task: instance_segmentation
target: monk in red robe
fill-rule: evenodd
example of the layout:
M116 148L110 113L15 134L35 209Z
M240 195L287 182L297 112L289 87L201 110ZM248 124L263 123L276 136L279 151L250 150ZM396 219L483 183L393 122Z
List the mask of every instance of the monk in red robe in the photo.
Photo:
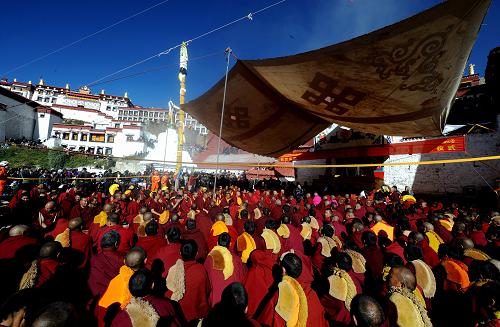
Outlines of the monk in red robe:
M197 249L197 244L192 240L188 240L181 246L181 254L184 267L184 273L185 291L182 297L178 301L188 322L195 319L202 319L206 317L210 308L209 302L210 284L207 273L203 265L195 261Z
M198 220L194 219L187 219L185 226L185 229L182 234L182 240L193 240L197 244L197 248L196 261L200 262L204 261L208 253L208 247L205 236L202 233L197 227Z
M92 296L93 301L97 301L102 296L112 278L118 275L120 268L123 264L123 256L117 252L120 240L120 234L115 231L110 231L101 237L101 253L93 255L90 259L90 268L88 280L88 286Z
M297 280L302 272L302 261L295 253L288 253L281 259L280 263L283 273L281 281L276 281L273 285L266 297L259 307L253 318L263 325L284 327L285 326L304 326L309 325L309 319L312 326L317 318L321 319L321 317L309 317L309 304L305 293L301 285ZM314 325L316 326L325 326L323 325Z
M93 217L92 215L93 213L91 209L88 205L88 197L84 197L80 199L79 203L72 208L70 213L69 215L69 219L75 218L79 217L83 219L84 229L88 229L90 225L92 222Z
M0 259L11 259L16 257L16 253L22 249L30 247L38 247L38 240L35 238L24 234L29 230L28 226L24 225L14 225L9 231L8 237L0 243Z
M58 258L62 250L62 244L56 241L51 241L46 243L41 247L40 252L38 263L38 272L36 280L35 287L39 287L41 286L51 279L61 265Z
M97 238L96 236L97 243L96 245L98 253L101 252L100 241L103 235L112 230L117 231L120 235L120 242L119 247L117 251L123 254L127 253L133 245L134 241L134 235L132 230L128 228L125 228L118 224L119 222L119 217L116 213L112 213L108 215L106 225L97 230Z
M108 307L117 303L123 311L131 301L132 296L129 290L129 281L133 274L144 267L144 262L146 259L146 253L140 248L133 248L125 255L124 265L120 267L119 274L110 281L105 291L99 300L96 310L99 326L107 325L104 321Z
M153 272L157 274L161 274L163 278L167 277L170 268L181 258L180 253L180 247L181 233L178 227L172 227L168 229L166 234L168 243L157 250L155 254L151 256L151 263L148 262L148 266L150 265Z
M218 245L216 246L210 251L204 264L211 286L210 303L212 307L221 300L221 295L225 287L234 282L239 282L243 281L245 270L240 257L230 252L228 248L231 242L231 236L225 232L218 236Z
M274 281L272 273L273 266L278 263L278 254L281 249L281 244L278 235L273 231L269 229L265 229L263 232L263 238L266 244L264 250L255 250L251 252L249 260L251 264L246 275L243 283L249 295L248 304L248 314L250 317L254 315L259 305L264 298Z
M148 260L146 262L146 267L149 268L153 260L152 259L156 254L159 250L161 248L167 244L166 239L158 234L159 227L155 220L151 220L144 228L146 237L139 237L137 242L136 242L135 246L143 248L146 252Z

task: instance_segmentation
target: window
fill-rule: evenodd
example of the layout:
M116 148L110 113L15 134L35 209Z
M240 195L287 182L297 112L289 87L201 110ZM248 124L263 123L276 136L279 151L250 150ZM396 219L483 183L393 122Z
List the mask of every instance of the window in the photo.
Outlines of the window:
M69 140L70 134L69 132L64 132L63 135L63 139L65 140Z
M82 134L80 140L83 141L87 141L88 139L88 135L86 134Z
M108 155L112 155L112 148L105 148L105 154Z
M129 115L133 115L133 111L131 109L129 112Z
M108 105L106 108L107 111L110 111L111 109L112 108Z
M72 133L72 135L71 139L75 141L79 140L78 139L78 133Z
M153 112L149 112L149 117L152 117L153 116Z
M56 98L52 98L51 101L51 103L55 103L56 102Z
M137 111L135 111L134 114L136 116L138 116L139 112Z
M42 97L40 96L38 96L37 99L37 101L41 102L42 101Z
M119 115L122 115L123 114L123 110L119 110Z
M116 128L120 128L120 124L119 123L115 123L114 127Z
M107 135L107 142L110 143L114 143L114 135Z
M49 98L44 98L44 102L48 102L47 103L49 102Z
M131 135L127 135L126 138L127 141L133 141L133 136Z
M104 134L91 134L91 142L104 142L105 138Z
M103 149L99 147L98 146L96 153L97 154L103 154Z
M155 112L154 115L154 117L158 117L158 112Z

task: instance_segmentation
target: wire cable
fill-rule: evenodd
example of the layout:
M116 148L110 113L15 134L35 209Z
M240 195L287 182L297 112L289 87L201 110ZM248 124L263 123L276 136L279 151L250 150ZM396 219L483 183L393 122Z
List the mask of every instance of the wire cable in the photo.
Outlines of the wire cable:
M157 7L169 1L170 0L164 0L156 4L138 12L132 15L122 19L112 24L100 29L97 31L87 35L79 39L69 43L46 54L36 58L14 68L2 73L1 75L5 75L15 71L46 58L53 54L57 53L74 45L92 37L114 27L126 21L136 17Z
M189 44L199 39L207 36L220 30L228 27L236 23L246 19L252 21L254 16L260 13L278 5L283 3L288 0L281 0L274 3L236 19L232 21L192 38L184 43ZM136 66L158 57L168 54L172 51L178 48L182 45L182 42L158 53L134 63L102 77L85 85L89 87L107 78L115 75Z

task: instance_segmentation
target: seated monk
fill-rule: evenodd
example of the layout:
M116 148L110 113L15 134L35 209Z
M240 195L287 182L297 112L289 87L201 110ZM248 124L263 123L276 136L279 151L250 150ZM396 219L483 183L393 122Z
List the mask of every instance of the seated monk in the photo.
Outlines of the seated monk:
M100 227L102 227L106 225L108 215L112 213L114 208L113 204L108 203L104 205L102 210L98 215L94 216L93 220L89 227L89 235L90 235L92 239L94 244L95 244L99 241L97 237L98 237L97 233Z
M141 208L141 211L138 215L134 218L133 223L131 226L133 231L138 237L142 237L146 236L145 232L145 228L146 224L153 220L153 213L147 211L142 213L141 212L142 212L144 208Z
M414 294L417 285L415 275L406 267L399 266L391 268L387 277L387 283L389 290L389 300L388 317L390 326L411 327L417 326L422 327L431 327L432 325L425 308L425 303Z
M284 216L279 227L276 231L279 236L280 236L282 244L281 249L282 252L287 252L293 249L296 252L304 253L303 239L300 234L300 230L291 224L290 217Z
M273 276L273 267L277 264L278 258L278 254L281 249L281 244L278 235L273 230L265 228L262 232L262 237L265 242L265 250L255 250L250 253L249 263L249 268L243 283L249 294L248 307L248 312L249 316L253 316L262 300L264 298L274 281Z
M335 248L339 250L342 248L342 243L339 238L335 235L335 231L334 227L330 224L324 224L321 230L321 235L318 239L315 246L314 253L312 257L312 262L314 267L317 271L321 271L323 263L325 259L331 257L331 251Z
M241 259L243 263L247 263L251 252L257 248L255 239L251 236L255 233L255 225L252 221L248 220L244 224L244 231L237 239L237 250L241 255Z
M192 240L196 242L198 250L196 256L196 260L202 263L205 259L208 253L208 247L205 236L200 229L197 228L198 219L186 219L185 229L182 234L182 240Z
M280 262L280 267L282 271L281 281L269 292L259 306L253 318L263 325L270 326L307 326L309 319L314 326L314 320L320 317L308 317L308 301L303 289L297 279L302 274L302 261L296 254L288 252L284 255Z
M184 273L181 280L183 285L184 291L182 297L177 299L183 311L187 321L202 319L206 317L210 308L209 304L210 284L206 271L202 264L198 263L195 259L197 255L197 243L193 240L186 240L181 247L181 255L183 263ZM172 291L169 286L169 291ZM171 288L176 289L176 287L172 287Z
M151 267L153 274L160 275L164 278L168 276L169 270L177 261L181 259L180 255L181 239L181 234L179 228L175 227L172 227L167 230L167 244L158 249L155 254L151 257L152 261L146 264Z
M429 245L428 240L424 236L424 235L418 232L411 232L408 236L408 243L418 246L422 249L423 256L422 260L428 265L432 268L436 267L440 262L439 258L437 254Z
M37 223L41 228L50 230L54 227L56 222L58 218L62 218L63 216L62 211L58 210L56 206L56 202L52 201L50 201L46 203L46 205L39 212Z
M73 207L70 212L69 219L80 217L83 221L84 229L88 230L88 229L93 222L92 220L93 218L91 215L92 211L90 207L89 209L88 202L88 198L86 197L82 197L79 202L79 203L74 206Z
M219 235L218 241L218 245L213 248L209 253L205 261L204 266L207 272L211 286L210 303L212 307L221 300L221 295L225 287L234 282L239 282L243 281L245 271L242 263L240 257L230 252L228 248L231 243L231 236L227 233L223 233Z
M68 224L69 238L69 247L65 248L63 253L67 253L70 261L80 268L86 267L89 260L91 254L92 246L91 238L86 234L82 232L83 226L83 219L79 217L70 220Z
M330 325L347 326L351 323L351 316L350 314L351 302L354 297L362 292L361 286L356 278L352 278L352 258L345 252L338 252L326 261L323 270L323 274L328 280L328 292L321 296L321 304L325 307L326 317Z
M168 323L168 326L185 326L186 322L182 310L179 310L178 304L168 299L152 295L153 278L151 272L146 269L142 269L135 272L129 279L128 286L131 296L130 300L121 312L116 315L112 322L111 326L121 327L144 326L162 326Z
M92 255L90 259L90 267L88 280L87 284L91 293L93 301L98 301L106 289L110 281L119 274L121 266L123 265L123 256L117 252L120 240L120 234L115 231L108 231L101 239L101 247L102 251L100 253Z
M0 259L5 259L20 258L15 254L19 251L24 248L33 247L38 247L38 241L36 238L26 235L29 229L29 227L25 225L15 225L9 230L8 237L0 243Z
M215 221L211 228L210 233L207 239L207 242L209 251L215 246L217 245L219 235L223 233L228 233L231 239L231 243L228 247L230 251L234 251L234 246L238 236L238 234L235 228L226 224L224 214L221 213L216 215Z
M58 259L62 250L62 244L56 241L49 241L40 248L39 256L38 260L33 261L29 269L23 276L20 285L20 289L31 288L35 287L39 288L47 282L54 276L61 265L60 261Z
M133 245L134 239L134 235L132 231L128 228L123 227L119 223L119 216L115 213L110 213L106 219L106 225L97 229L96 234L96 242L93 244L96 245L98 253L102 251L100 247L100 241L103 235L108 232L112 230L117 231L120 235L120 242L119 247L117 251L123 254L127 253Z
M98 302L97 309L97 315L99 326L107 325L106 321L112 318L107 312L108 307L117 303L122 311L129 304L132 297L128 287L129 281L134 272L138 271L144 267L144 262L146 258L146 254L143 249L137 247L130 250L125 257L124 263L119 270L119 274L110 281L105 291Z
M135 245L144 249L147 254L148 260L146 266L148 266L148 263L153 262L152 258L156 256L156 254L159 250L161 248L167 244L166 239L158 234L159 228L158 224L153 219L146 224L144 228L145 236L143 237L139 237Z

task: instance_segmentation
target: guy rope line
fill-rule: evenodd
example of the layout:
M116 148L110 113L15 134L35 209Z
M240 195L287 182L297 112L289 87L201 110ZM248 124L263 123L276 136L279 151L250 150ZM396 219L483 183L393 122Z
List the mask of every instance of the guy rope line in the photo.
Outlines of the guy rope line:
M180 162L184 165L191 165L216 167L216 165L230 167L251 167L274 168L344 168L367 167L392 166L428 165L447 164L464 163L468 162L500 160L500 155L495 155L493 156L489 156L473 157L452 159L432 160L409 162L372 163L368 164L298 164L293 166L277 163L269 163L265 164L259 163L254 163L208 162ZM63 152L67 154L97 157L105 159L126 160L163 163L163 160L157 160L141 158L128 158L103 155L90 154L75 152L68 152L64 150L30 147L22 147L45 151L52 151ZM165 163L175 165L178 161L165 161ZM194 168L203 169L198 167L192 167Z

